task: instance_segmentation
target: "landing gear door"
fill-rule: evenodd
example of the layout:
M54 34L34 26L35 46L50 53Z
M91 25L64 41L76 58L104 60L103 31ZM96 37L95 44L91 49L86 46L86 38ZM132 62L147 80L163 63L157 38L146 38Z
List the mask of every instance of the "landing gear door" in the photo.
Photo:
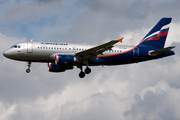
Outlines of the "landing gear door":
M33 42L28 42L27 45L27 53L33 53Z
M139 48L137 46L133 51L133 58L138 58L139 56Z

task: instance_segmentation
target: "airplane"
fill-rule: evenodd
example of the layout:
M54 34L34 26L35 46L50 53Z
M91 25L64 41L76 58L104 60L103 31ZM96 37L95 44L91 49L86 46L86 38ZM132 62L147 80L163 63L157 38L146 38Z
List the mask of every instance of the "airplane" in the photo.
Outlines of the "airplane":
M84 78L86 74L92 73L89 66L94 66L105 65L109 66L114 65L121 65L125 64L136 63L150 60L157 59L173 55L176 53L170 49L176 48L172 46L164 48L165 43L169 29L169 25L172 19L173 18L162 18L138 44L134 46L114 45L119 42L123 43L122 42L123 38L116 40L112 40L106 43L100 45L94 46L96 45L81 44L61 42L36 42L32 41L16 43L10 48L4 51L3 54L6 57L13 60L24 61L28 62L28 67L26 71L28 73L30 72L31 62L40 62L47 63L50 72L62 72L73 69L75 66L80 69L79 77ZM83 72L83 66L87 67Z

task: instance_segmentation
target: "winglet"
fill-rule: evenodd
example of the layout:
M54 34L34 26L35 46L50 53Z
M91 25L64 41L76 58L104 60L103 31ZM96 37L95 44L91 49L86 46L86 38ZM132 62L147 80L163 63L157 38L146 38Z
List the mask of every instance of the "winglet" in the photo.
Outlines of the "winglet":
M117 40L120 41L122 44L122 40L125 38L122 38Z

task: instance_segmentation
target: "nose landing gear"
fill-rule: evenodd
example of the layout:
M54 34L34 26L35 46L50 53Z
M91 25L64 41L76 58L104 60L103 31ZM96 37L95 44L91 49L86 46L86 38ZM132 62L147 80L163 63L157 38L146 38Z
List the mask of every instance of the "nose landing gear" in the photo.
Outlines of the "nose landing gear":
M28 68L26 70L27 73L30 73L31 69L30 71L31 63L32 62L28 62L28 66L27 64Z

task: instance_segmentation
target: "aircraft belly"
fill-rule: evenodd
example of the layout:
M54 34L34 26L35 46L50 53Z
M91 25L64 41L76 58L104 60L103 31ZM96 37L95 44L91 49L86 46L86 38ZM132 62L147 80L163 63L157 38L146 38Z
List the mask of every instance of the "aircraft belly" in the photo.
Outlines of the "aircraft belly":
M132 63L134 61L133 57L133 53L131 52L127 52L127 53L116 55L112 56L114 55L106 57L100 56L102 57L98 58L92 62L90 62L90 65L93 65L91 66L96 65L116 65L125 64Z
M17 55L14 59L16 60L23 61L28 61L43 62L48 62L54 60L49 56L52 54L46 53L32 52L34 53L26 53Z

